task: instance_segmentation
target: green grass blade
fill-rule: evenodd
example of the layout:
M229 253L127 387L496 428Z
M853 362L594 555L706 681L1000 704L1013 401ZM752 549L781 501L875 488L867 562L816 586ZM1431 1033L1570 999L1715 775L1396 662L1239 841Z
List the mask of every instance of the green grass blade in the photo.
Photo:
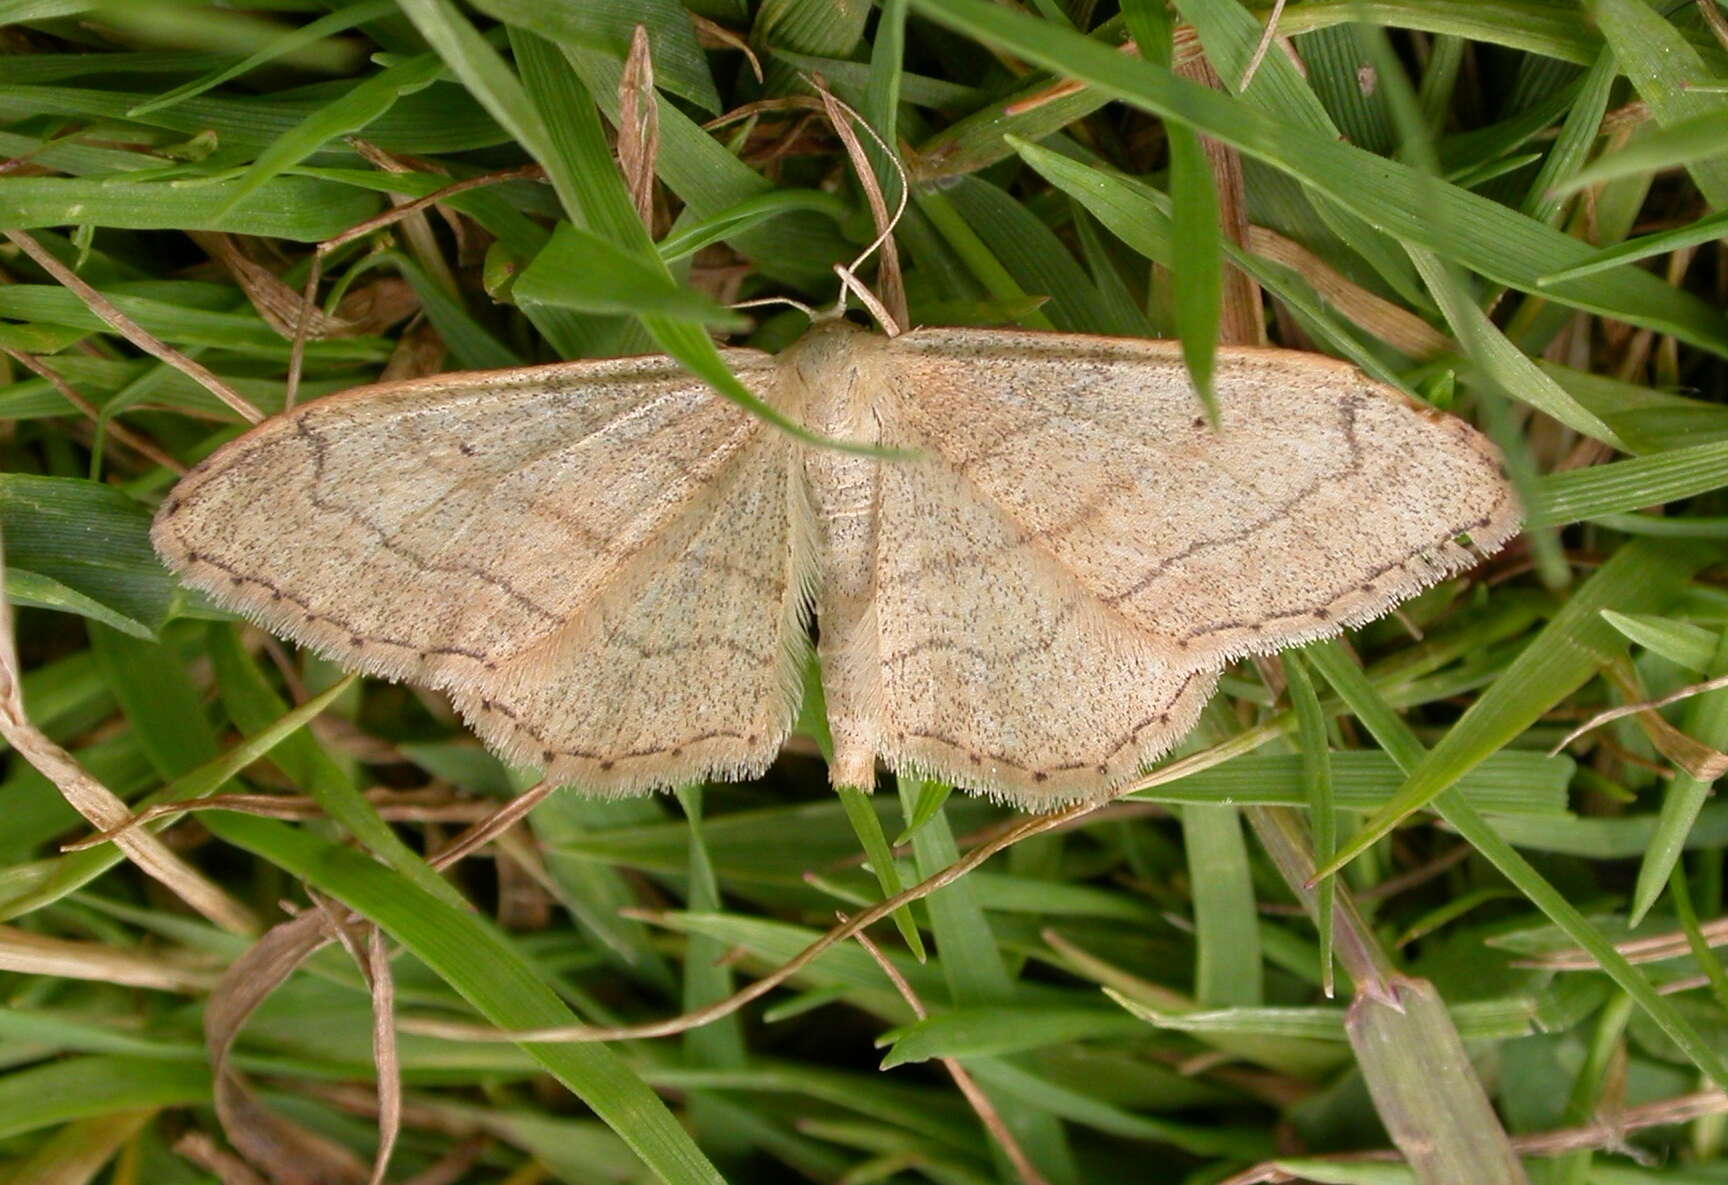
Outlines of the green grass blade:
M1552 706L1595 675L1603 665L1624 651L1625 639L1599 616L1604 608L1630 613L1662 607L1683 589L1694 571L1714 558L1714 550L1680 543L1657 548L1643 540L1623 546L1591 579L1583 584L1514 662L1477 700L1413 770L1393 800L1376 812L1319 873L1329 876L1385 835L1411 812L1422 808L1485 757L1518 736Z
M1614 463L1546 475L1537 482L1526 516L1533 525L1556 526L1649 507L1693 496L1728 486L1728 442L1701 444Z
M1315 864L1321 866L1331 859L1337 843L1331 755L1324 713L1300 652L1288 651L1282 658L1291 703L1297 719L1296 735L1309 815ZM1333 994L1333 931L1336 879L1327 876L1316 887L1316 926L1319 940L1322 993L1330 998Z
M1387 233L1433 251L1498 282L1530 292L1541 277L1582 260L1591 250L1581 242L1476 194L1425 178L1414 170L1343 143L1281 123L1225 95L1183 81L1149 63L1130 59L1092 40L980 0L917 0L917 7L930 18L990 42L1160 116L1189 122L1195 129L1287 173ZM1543 290L1545 295L1568 304L1670 333L1710 350L1728 351L1728 326L1719 312L1645 274L1605 273ZM1443 217L1436 220L1434 202L1443 204ZM1445 236L1435 232L1437 223L1449 228Z
M393 0L360 0L294 29L286 31L268 45L237 62L224 66L136 105L127 111L127 116L135 118L202 94L268 63L292 56L326 38L395 11Z
M456 907L423 891L366 856L277 822L223 813L211 813L207 825L223 839L268 860L378 924L467 999L488 1021L508 1030L573 1025L577 1018L514 945L472 910ZM523 1045L530 1056L580 1098L640 1156L647 1167L670 1185L723 1185L723 1179L660 1100L612 1049L601 1045L564 1043Z
M1699 53L1663 13L1639 0L1591 0L1586 6L1621 68L1663 128L1675 128L1694 119L1715 118L1719 130L1728 125L1728 96L1697 90L1695 84L1717 82L1717 74L1706 65ZM1696 184L1713 207L1728 207L1728 162L1719 153L1697 155L1685 162Z
M1438 794L1436 804L1448 822L1521 893L1594 958L1603 971L1625 991L1704 1073L1720 1084L1728 1084L1728 1063L1645 977L1584 916L1570 900L1543 877L1452 788ZM1431 763L1432 751L1425 751L1420 741L1374 691L1360 670L1335 642L1308 647L1307 656L1345 700L1364 726L1407 773L1414 775ZM1587 583L1574 596L1581 596L1590 587Z
M1687 837L1714 788L1714 781L1696 778L1684 770L1677 770L1664 793L1655 833L1641 863L1629 913L1629 922L1635 926L1653 907L1677 866ZM1682 731L1703 744L1718 749L1728 746L1728 689L1702 693L1686 702L1680 725ZM1710 679L1728 672L1728 632L1719 636L1704 674Z

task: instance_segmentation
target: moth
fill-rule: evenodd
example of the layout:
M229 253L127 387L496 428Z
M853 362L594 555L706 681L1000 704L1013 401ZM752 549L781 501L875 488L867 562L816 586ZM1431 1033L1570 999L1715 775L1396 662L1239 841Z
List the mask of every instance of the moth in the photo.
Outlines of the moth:
M1176 343L977 328L922 328L890 338L830 318L779 355L730 348L725 358L749 389L819 435L897 449L892 459L807 445L725 400L666 356L595 360L377 384L333 395L261 423L192 470L160 505L151 537L164 561L220 604L354 669L446 691L475 733L502 757L594 793L619 794L762 773L793 724L814 620L838 785L872 786L878 761L1035 808L1108 796L1189 731L1227 661L1336 633L1365 621L1502 546L1519 528L1519 510L1495 450L1476 430L1324 356L1277 349L1222 348L1216 360L1217 428L1202 415Z

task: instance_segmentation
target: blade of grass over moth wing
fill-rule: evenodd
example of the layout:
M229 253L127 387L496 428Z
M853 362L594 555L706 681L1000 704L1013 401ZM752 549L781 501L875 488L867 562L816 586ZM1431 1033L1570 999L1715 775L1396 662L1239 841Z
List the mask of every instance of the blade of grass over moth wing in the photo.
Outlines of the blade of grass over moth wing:
M1179 118L1165 118L1172 228L1172 315L1189 377L1207 420L1216 428L1220 418L1211 378L1222 316L1223 284L1223 240L1219 199L1207 153L1196 131ZM1169 68L1172 61L1171 28L1162 4L1144 0L1132 0L1124 6L1123 15L1143 57Z
M1479 696L1432 750L1426 751L1392 801L1374 813L1319 872L1329 876L1388 833L1397 823L1454 785L1464 772L1523 732L1548 709L1597 674L1601 667L1625 650L1625 639L1599 616L1603 608L1632 612L1662 608L1679 594L1695 571L1716 558L1716 549L1688 542L1657 546L1639 539L1623 547L1570 597L1558 614L1529 642L1516 660Z
M1455 789L1446 789L1437 796L1434 803L1448 823L1576 944L1585 949L1601 968L1671 1038L1688 1059L1719 1086L1728 1087L1728 1065L1718 1052L1564 895L1536 871ZM1337 642L1309 645L1303 653L1333 687L1373 737L1409 775L1430 763L1432 753L1374 690L1359 667ZM1573 594L1576 599L1589 587L1588 583Z
M1636 925L1653 907L1677 866L1687 837L1714 788L1714 780L1703 780L1684 770L1677 770L1664 792L1655 832L1641 862L1629 915L1629 924ZM1687 702L1680 724L1682 731L1702 744L1718 749L1728 744L1728 690L1703 693ZM1704 673L1711 679L1728 672L1728 631L1720 634Z
M207 819L210 829L227 841L260 856L383 927L497 1026L513 1030L569 1024L575 1019L566 1004L502 933L468 909L454 907L406 882L363 855L272 821L214 812ZM723 1179L664 1105L616 1052L595 1044L527 1044L524 1051L593 1109L667 1185L723 1185Z
M1586 258L1590 247L1488 199L1442 182L1432 186L1411 168L1268 117L1227 96L1180 80L1153 64L1129 58L1087 38L981 0L915 0L920 11L940 23L971 34L1158 115L1188 121L1197 130L1293 176L1387 233L1431 250L1497 282L1532 292L1539 278ZM1615 272L1543 289L1543 295L1570 305L1669 333L1709 350L1728 351L1728 324L1719 311L1649 275ZM1431 201L1443 202L1448 235L1437 234Z

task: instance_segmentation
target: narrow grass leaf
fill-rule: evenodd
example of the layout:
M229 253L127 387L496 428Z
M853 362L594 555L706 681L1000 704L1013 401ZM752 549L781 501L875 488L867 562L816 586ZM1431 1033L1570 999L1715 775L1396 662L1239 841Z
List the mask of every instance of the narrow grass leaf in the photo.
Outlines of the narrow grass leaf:
M1722 1086L1728 1087L1728 1064L1694 1027L1557 888L1544 878L1451 787L1435 797L1443 818L1559 928L1593 957L1605 973L1625 991L1702 1072ZM1414 775L1432 764L1432 754L1374 690L1359 667L1336 642L1310 647L1305 653L1377 741L1408 774ZM1550 836L1565 830L1567 824L1561 820L1542 825ZM1593 580L1574 591L1575 600L1589 593ZM1643 546L1635 542L1621 551L1622 556ZM1686 563L1703 563L1703 557L1693 554ZM1595 820L1576 820L1573 827Z
M1197 948L1194 994L1201 1004L1211 1006L1258 1004L1262 994L1262 969L1257 906L1239 812L1235 808L1187 806L1181 814Z
M889 1046L880 1069L939 1058L1005 1054L1087 1039L1120 1038L1144 1031L1134 1018L1109 1008L1055 1009L977 1007L940 1012L911 1025L891 1029L877 1039L878 1046Z
M510 1030L565 1026L578 1020L553 989L504 935L470 909L460 908L423 891L362 854L272 821L213 811L207 825L222 838L273 863L379 924L474 1006L489 1022ZM659 1099L610 1048L592 1043L524 1044L529 1055L580 1098L640 1156L647 1167L671 1185L722 1185L722 1178Z
M269 44L237 62L223 66L132 107L126 114L134 118L201 94L273 61L290 56L331 36L395 11L393 0L359 0L297 28L287 30Z
M219 752L216 733L201 708L201 698L172 649L163 644L142 640L94 623L89 627L93 651L142 748L164 781L171 781L216 758Z
M1550 474L1536 482L1530 505L1526 507L1528 521L1535 525L1554 526L1657 506L1728 486L1728 442L1706 443L1612 463Z
M1653 614L1626 614L1603 609L1602 617L1634 643L1701 675L1710 666L1717 649L1719 634L1705 627L1668 616Z
M1180 804L1306 807L1310 785L1304 761L1299 755L1247 755L1131 795L1134 800ZM1575 769L1571 759L1527 751L1501 750L1467 772L1457 786L1479 809L1496 814L1563 815L1566 807L1566 791ZM1368 750L1346 750L1330 753L1327 764L1336 808L1363 812L1385 804L1401 781L1397 764L1384 753Z
M99 485L69 477L37 477L28 473L0 473L0 522L9 568L40 574L154 633L167 621L176 599L175 579L161 568L150 546L150 512L110 485Z
M1540 284L1547 285L1626 265L1652 256L1669 254L1728 236L1728 210L1707 216L1685 225L1637 237L1601 250L1592 260L1539 279ZM1720 151L1728 152L1728 116L1722 120L1724 135Z
M11 1072L0 1078L0 1139L81 1119L139 1108L206 1104L210 1098L210 1072L200 1064L177 1064L160 1060L107 1056L69 1058Z
M140 639L154 640L155 632L143 623L115 611L102 603L48 575L19 568L7 567L5 579L6 600L15 605L43 608L80 615Z
M103 178L9 177L0 189L0 228L21 230L75 225L137 230L205 230L313 242L331 237L375 214L381 205L375 197L347 188L296 177L280 177L236 198L237 180L181 187L168 182L132 182Z
M1655 833L1641 863L1628 919L1635 926L1653 907L1677 866L1687 837L1716 782L1700 779L1683 770L1676 770L1664 793ZM1728 689L1705 692L1685 701L1680 722L1682 732L1714 750L1728 747ZM1704 673L1710 679L1728 672L1728 632L1719 634Z
M1728 160L1721 157L1721 132L1728 124L1728 96L1697 90L1694 85L1718 80L1701 56L1664 13L1640 0L1590 0L1586 7L1623 71L1663 129L1679 128L1703 117L1716 119L1718 152L1692 156L1685 163L1695 182L1713 207L1728 207Z
M1329 876L1391 830L1404 817L1429 803L1485 757L1518 736L1554 704L1585 683L1625 648L1625 638L1599 617L1603 608L1634 612L1662 607L1682 590L1694 571L1714 558L1714 549L1679 543L1657 547L1639 539L1622 548L1571 596L1563 608L1419 763L1390 803L1378 810L1320 871Z
M436 54L424 54L390 66L348 89L338 100L307 116L305 120L271 144L224 195L226 201L219 214L226 214L283 171L312 155L328 142L362 130L386 113L401 95L429 86L445 69Z

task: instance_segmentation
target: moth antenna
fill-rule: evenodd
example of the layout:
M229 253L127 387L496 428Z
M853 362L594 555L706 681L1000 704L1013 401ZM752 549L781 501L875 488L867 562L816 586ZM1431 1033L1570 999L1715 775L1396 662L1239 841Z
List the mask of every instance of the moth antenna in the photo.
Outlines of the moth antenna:
M832 312L823 315L823 319L831 319L844 311L847 292L856 294L865 308L878 321L887 337L898 337L904 329L879 299L846 266L835 264L834 269L841 281L842 293L840 301Z
M827 315L802 302L790 297L776 296L733 303L726 307L734 310L775 305L784 305L789 306L803 313L814 323Z
M909 321L897 252L894 248L892 237L908 206L910 186L908 173L891 146L856 110L831 93L819 75L808 75L806 80L819 95L829 119L846 148L855 172L869 202L878 233L844 271L854 275L872 255L881 252L880 281L886 301L866 301L866 306L875 315L877 305L891 306L894 315L878 318L885 327ZM895 172L899 183L896 205L890 213L875 171L853 128L861 129L880 150ZM840 309L844 309L846 288L844 274Z

